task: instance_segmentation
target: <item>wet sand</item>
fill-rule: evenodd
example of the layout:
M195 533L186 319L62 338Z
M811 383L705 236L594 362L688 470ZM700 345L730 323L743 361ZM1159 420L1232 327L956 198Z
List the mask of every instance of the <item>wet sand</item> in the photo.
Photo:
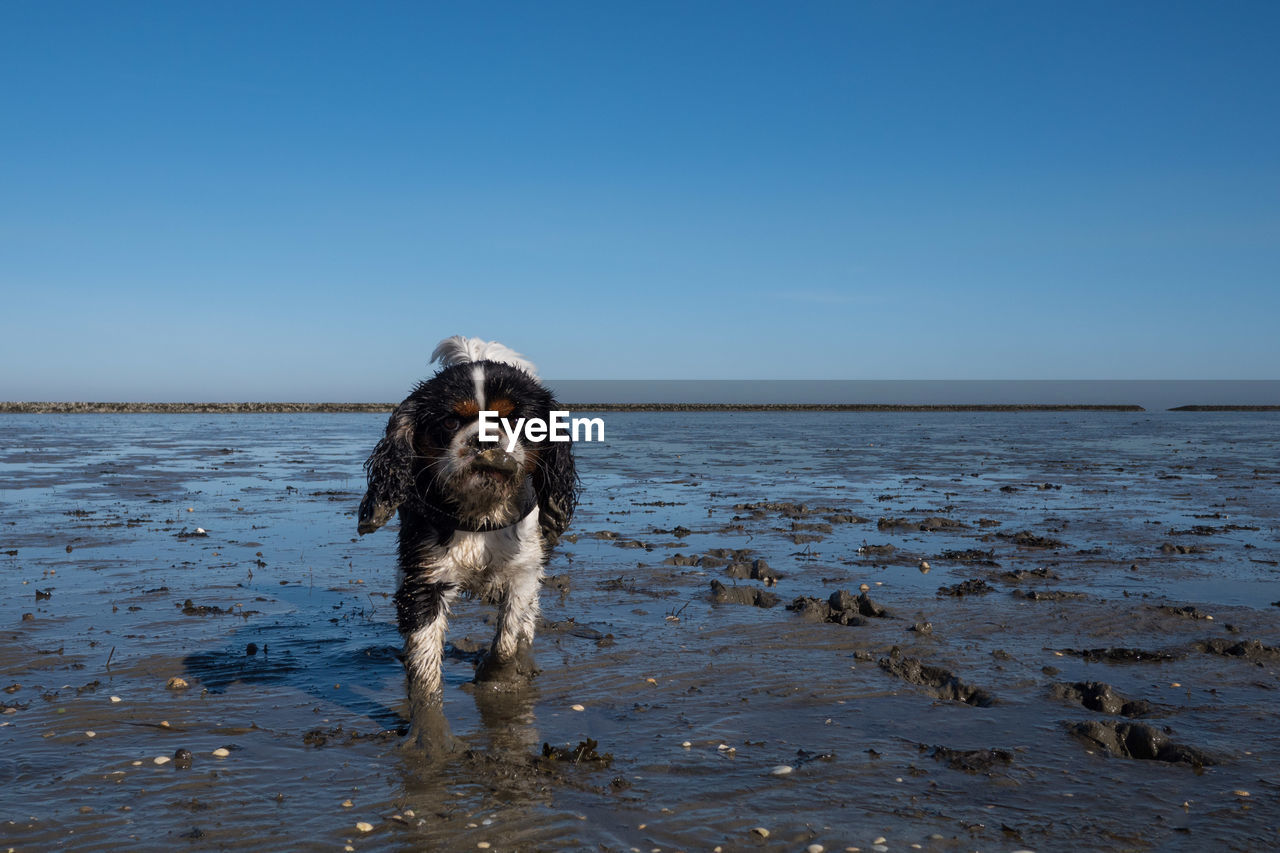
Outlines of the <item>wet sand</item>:
M0 604L0 838L15 848L281 848L572 850L848 849L1002 850L1268 848L1280 841L1280 628L1280 423L1267 414L1021 413L1011 414L609 414L607 444L579 445L585 500L543 590L544 622L534 648L542 672L525 693L491 695L469 684L493 614L475 601L457 606L446 667L446 713L470 750L445 765L428 765L401 747L403 682L393 618L395 535L354 536L363 458L383 426L380 414L0 417L0 566L11 593Z

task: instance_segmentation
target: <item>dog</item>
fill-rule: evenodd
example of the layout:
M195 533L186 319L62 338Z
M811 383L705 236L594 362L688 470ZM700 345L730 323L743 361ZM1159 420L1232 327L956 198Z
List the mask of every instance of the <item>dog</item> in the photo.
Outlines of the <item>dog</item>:
M550 554L571 521L579 493L579 480L569 442L517 440L480 441L479 413L492 412L513 422L519 417L548 419L558 406L551 392L540 383L534 364L502 344L455 335L440 342L430 358L441 365L434 377L419 383L391 415L384 434L365 463L368 488L359 508L358 534L371 534L399 513L398 589L395 595L399 633L403 636L411 739L431 753L458 748L442 713L442 663L447 617L458 594L481 598L499 607L496 636L477 668L476 681L517 685L534 674L531 651L539 608L540 585Z

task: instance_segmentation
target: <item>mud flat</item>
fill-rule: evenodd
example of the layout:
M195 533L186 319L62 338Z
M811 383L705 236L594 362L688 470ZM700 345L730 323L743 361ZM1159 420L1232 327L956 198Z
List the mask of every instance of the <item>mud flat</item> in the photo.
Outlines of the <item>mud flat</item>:
M364 457L384 426L383 413L232 413L206 418L130 415L59 418L14 414L0 425L0 771L0 839L17 849L285 849L306 842L341 849L769 849L1012 850L1273 849L1280 840L1280 621L1280 435L1249 413L1192 418L1073 412L873 413L854 419L757 411L687 419L679 412L615 413L608 442L578 446L585 497L573 527L549 567L535 652L541 672L527 689L499 694L470 684L494 615L477 600L456 604L444 673L446 712L467 749L435 766L402 746L404 695L393 606L395 535L355 536Z
M957 412L1057 412L1061 411L1140 412L1144 408L1134 405L985 404L925 405L847 404L747 404L725 403L601 403L567 404L569 408L580 411L627 412ZM37 414L65 414L69 413L98 414L148 413L155 414L212 413L325 413L388 412L395 408L395 403L198 402L149 403L141 402L0 402L0 413Z

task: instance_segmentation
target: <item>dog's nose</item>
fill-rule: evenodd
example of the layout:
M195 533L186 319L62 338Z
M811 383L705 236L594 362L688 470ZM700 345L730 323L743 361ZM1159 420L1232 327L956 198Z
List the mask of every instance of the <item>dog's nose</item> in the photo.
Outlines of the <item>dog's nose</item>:
M515 473L519 466L518 461L510 454L500 447L489 445L486 449L476 454L474 463L475 467L510 474Z

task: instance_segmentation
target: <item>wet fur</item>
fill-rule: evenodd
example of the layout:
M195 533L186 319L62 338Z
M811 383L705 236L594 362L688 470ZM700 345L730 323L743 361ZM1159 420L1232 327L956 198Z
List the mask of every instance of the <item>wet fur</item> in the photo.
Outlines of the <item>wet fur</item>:
M458 595L481 598L499 607L498 631L477 672L477 681L518 681L533 674L530 652L539 611L538 596L544 569L552 549L571 520L579 492L570 443L530 442L522 436L510 454L493 450L506 444L476 443L476 412L492 404L511 408L511 418L547 418L558 404L532 373L533 365L501 344L457 337L441 342L433 357L445 364L435 376L419 384L390 416L385 433L367 460L368 489L359 509L359 533L370 533L399 513L399 583L395 598L399 630L403 637L412 737L430 751L449 750L454 742L441 711L441 667L447 618Z

